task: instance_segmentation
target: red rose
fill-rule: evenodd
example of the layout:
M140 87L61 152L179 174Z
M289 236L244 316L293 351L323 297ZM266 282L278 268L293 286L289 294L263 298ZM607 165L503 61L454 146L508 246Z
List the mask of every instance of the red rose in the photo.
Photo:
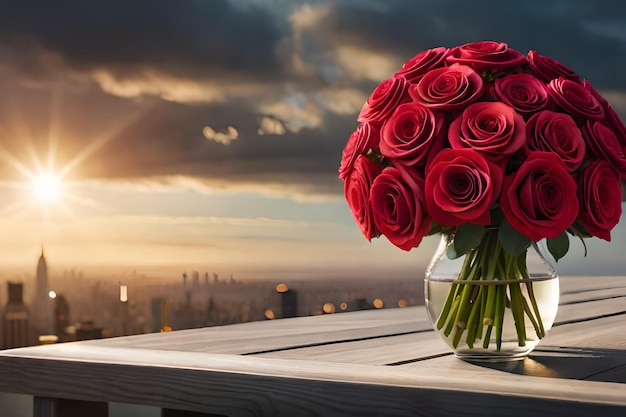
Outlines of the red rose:
M407 99L406 92L408 84L404 78L400 77L392 77L379 84L362 108L357 119L360 122L382 122L396 107L399 104Z
M409 60L403 65L402 69L395 74L396 76L400 76L410 82L416 82L423 77L423 75L431 69L439 67L444 63L444 59L448 50L446 47L439 47L437 48L429 49L421 52Z
M580 130L577 126L573 118L567 114L548 110L544 110L531 116L526 123L526 134L527 138L526 151L542 151L553 152L561 158L570 172L576 171L583 161L585 156L586 146Z
M440 108L446 110L463 107L479 98L483 90L483 81L479 74L466 65L454 64L448 67L437 68L432 70L425 74L417 84L412 84L409 88L409 93L413 100L422 104L427 107Z
M374 221L381 233L385 235L392 244L406 251L418 246L422 239L429 230L431 225L431 221L427 214L424 201L423 182L416 170L410 168L400 169L388 166L375 180L371 190L371 198Z
M613 129L620 144L626 144L626 127L619 117L613 109L607 100L598 93L591 85L587 80L583 80L583 86L596 98L603 108L605 113L605 120L609 126Z
M568 172L564 163L557 155L547 152L536 151L530 153L518 170L504 179L500 202L503 213L510 224L521 233L534 241L538 241L544 238L555 238L568 228L574 221L578 215L577 184Z
M448 131L448 138L452 148L457 149L470 148L482 154L488 159L495 162L501 162L522 147L526 140L525 123L522 117L512 107L500 102L479 102L469 105L451 124Z
M494 91L499 100L512 107L520 114L527 116L535 112L546 108L548 101L548 93L543 83L531 75L521 73L519 74L510 74L495 80L494 87Z
M377 148L380 140L380 133L378 128L370 123L365 122L360 124L354 132L350 136L345 146L342 154L342 158L339 170L339 179L345 179L359 155L366 155L370 149Z
M427 208L433 220L443 226L458 226L468 222L483 225L491 224L490 210L499 195L502 184L502 170L495 164L488 161L477 152L469 149L445 149L438 154L429 166L425 184Z
M470 66L477 71L485 70L491 72L496 72L505 71L515 67L527 64L527 58L519 52L508 47L507 43L500 43L492 41L482 41L462 45L451 49L446 59L449 64L458 63Z
M610 232L619 221L622 211L622 198L619 174L606 162L598 160L592 162L583 169L579 182L578 196L581 208L579 218L580 223L592 234L607 241L611 240Z
M441 112L427 108L416 102L401 104L384 124L381 133L380 151L383 156L405 165L424 165L428 155L432 151L434 143L440 143L445 139L442 134L446 125L445 120L445 115ZM443 143L439 147L443 148Z
M573 70L556 60L552 58L541 55L532 50L528 52L529 69L531 73L544 82L549 82L553 79L560 77L563 77L575 81L580 81L579 77Z
M598 158L608 162L618 171L622 178L626 178L626 143L620 143L613 129L609 128L603 121L594 121L590 120L582 127L582 134L588 149Z
M356 221L364 236L369 240L374 237L378 237L380 233L376 227L372 215L372 206L370 200L370 189L375 178L379 175L382 170L381 166L371 161L365 156L359 156L356 160L353 169L344 184L344 193L349 206Z
M576 119L587 118L596 119L600 119L604 117L604 110L596 98L582 85L575 81L562 77L551 80L548 86L548 93L557 104Z

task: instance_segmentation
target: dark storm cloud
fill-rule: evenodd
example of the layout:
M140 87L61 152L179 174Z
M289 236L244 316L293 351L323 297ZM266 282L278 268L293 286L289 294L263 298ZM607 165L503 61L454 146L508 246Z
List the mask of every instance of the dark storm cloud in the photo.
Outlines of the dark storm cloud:
M95 0L91 1L73 0L50 1L40 0L4 0L0 6L0 43L11 46L19 46L33 42L51 52L57 53L73 68L87 70L106 68L122 73L148 67L157 68L161 71L183 77L205 77L218 70L249 72L257 76L275 74L279 69L273 50L281 35L269 15L257 7L236 8L227 0L195 1L151 0Z
M396 0L381 2L387 9L361 8L352 4L343 6L339 3L331 19L326 22L324 30L326 36L362 46L385 51L392 50L407 59L424 49L436 46L452 46L480 40L494 40L504 42L524 53L532 49L566 63L600 88L626 88L626 3L611 0L531 1L508 1L476 0L472 1L444 0L415 2Z
M113 125L139 113L76 170L76 175L96 178L185 175L229 181L302 184L302 188L341 193L341 183L335 178L343 144L355 124L356 111L336 115L320 95L322 89L347 88L368 96L378 79L364 82L342 67L337 50L348 45L364 54L388 54L402 62L423 49L440 45L449 46L485 39L504 41L522 52L533 49L568 64L602 91L610 91L623 102L614 104L624 118L626 111L626 3L610 1L539 1L513 2L432 0L419 2L393 0L332 2L323 17L302 29L307 32L298 38L292 12L306 12L325 5L319 0L306 7L304 1L281 2L239 1L110 0L86 1L4 0L0 7L0 145L21 160L31 160L23 145L25 135L44 159L51 124L61 126L57 154L61 166ZM212 88L242 85L237 94L220 93L219 100L196 101L193 105L163 101L161 91L141 90L131 99L115 96L89 74L100 69L118 78L138 80L149 70ZM289 113L267 113L267 102L298 108L305 116L317 111L321 123L281 135L258 135L258 120L263 114L289 125ZM218 132L234 125L239 137L228 145L207 141L201 132L206 125ZM54 82L47 86L41 65L62 60ZM314 70L296 73L291 58L296 54ZM25 70L31 78L44 79L39 83L17 83ZM8 176L12 168L0 162L0 175ZM55 98L55 87L64 86L61 98ZM310 111L299 100L305 99L316 108Z

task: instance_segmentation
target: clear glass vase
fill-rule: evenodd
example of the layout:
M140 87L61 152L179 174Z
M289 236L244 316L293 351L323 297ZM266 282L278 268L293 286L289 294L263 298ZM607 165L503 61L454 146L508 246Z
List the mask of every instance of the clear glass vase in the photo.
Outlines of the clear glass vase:
M487 232L479 246L458 259L448 259L447 249L453 243L454 235L444 235L426 271L425 278L425 296L427 310L434 328L460 359L502 361L523 358L536 346L553 324L557 312L559 299L559 279L551 257L542 242L531 246L520 255L510 255L503 250L498 241L496 229Z

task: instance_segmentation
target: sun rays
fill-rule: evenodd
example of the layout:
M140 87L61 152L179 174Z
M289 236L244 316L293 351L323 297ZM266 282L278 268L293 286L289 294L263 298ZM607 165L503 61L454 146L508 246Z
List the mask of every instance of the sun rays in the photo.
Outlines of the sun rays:
M70 121L62 119L61 110L62 95L59 88L51 88L49 98L47 135L45 146L38 148L35 144L41 141L29 127L25 113L20 111L20 106L14 100L10 106L10 129L15 138L19 139L20 148L6 149L0 136L0 163L4 164L11 180L0 181L0 193L5 195L0 212L15 219L37 219L37 215L45 224L57 215L74 216L72 207L81 206L94 206L94 202L71 191L79 189L76 185L88 179L81 175L81 167L99 150L126 130L153 108L152 104L144 103L109 125L105 130L94 132L90 140L67 160L67 146L65 162L60 156L64 148L63 124Z

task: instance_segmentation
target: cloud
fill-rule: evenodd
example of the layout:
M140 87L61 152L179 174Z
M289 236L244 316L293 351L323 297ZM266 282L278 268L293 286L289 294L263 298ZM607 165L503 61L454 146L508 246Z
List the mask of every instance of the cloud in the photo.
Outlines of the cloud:
M239 137L238 132L233 126L228 126L224 131L220 131L216 132L214 129L209 126L205 126L202 131L203 135L207 140L214 141L223 145L228 145Z
M293 0L217 0L203 2L96 0L90 2L29 0L4 0L0 5L0 139L2 150L31 167L35 155L43 162L53 150L58 166L63 166L95 142L103 144L70 173L79 178L158 178L179 176L217 184L241 185L261 192L290 193L296 197L342 195L336 173L343 145L356 124L355 117L374 87L418 51L439 45L450 46L481 39L501 40L524 52L531 48L566 63L604 92L620 114L625 117L626 63L626 5L608 1L550 1L506 2L495 6L489 1L432 0L419 2L362 0L315 1ZM0 179L19 176L10 164L0 164Z
M90 75L108 92L126 97L142 94L157 94L167 99L211 101L255 84L276 83L284 74L283 67L275 53L275 46L284 35L267 12L253 5L245 8L235 7L229 0L213 0L209 2L174 2L169 0L139 1L129 3L123 0L96 0L88 2L61 0L54 5L42 0L14 1L8 0L0 5L0 44L15 50L26 49L40 60L42 55L51 56L68 71ZM41 77L35 66L23 66L25 79Z
M259 127L257 131L258 135L284 135L287 131L282 121L275 117L269 116L262 116L259 120Z

